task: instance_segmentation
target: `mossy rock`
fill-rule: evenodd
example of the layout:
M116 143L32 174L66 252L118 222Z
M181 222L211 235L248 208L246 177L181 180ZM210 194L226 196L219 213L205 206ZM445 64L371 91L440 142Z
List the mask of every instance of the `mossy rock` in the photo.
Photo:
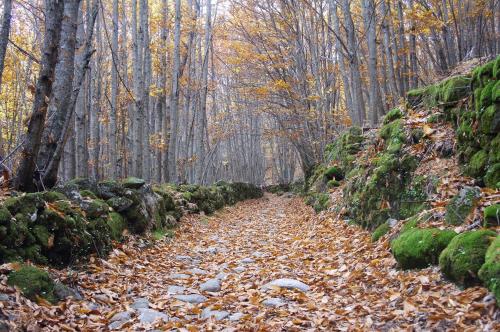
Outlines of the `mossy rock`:
M442 102L447 103L453 103L458 101L468 96L470 92L471 78L464 76L456 76L458 77L453 77L447 80L440 84L439 89L440 87L440 97Z
M493 89L495 85L495 82L490 82L483 87L485 88L482 88L480 97L479 102L479 110L483 110L485 109L493 103L492 99Z
M403 224L402 230L401 228L401 233L403 233L412 229L417 228L420 223L421 223L421 219L417 216L414 216L410 218Z
M500 80L498 80L495 84L492 90L492 102L495 103L499 103L500 101Z
M0 206L0 225L5 226L11 225L10 224L12 217L12 216L8 209L3 206Z
M107 200L116 197L120 197L124 195L125 190L126 190L122 184L117 181L113 180L108 180L106 181L102 181L97 184L97 188L96 195L100 198Z
M500 163L496 163L495 165L489 166L484 177L484 182L488 187L492 188L496 188L500 189L497 184L500 182Z
M37 240L38 243L43 247L47 249L50 249L51 245L51 235L50 233L45 226L41 225L35 225L33 228L32 232Z
M500 226L500 204L494 204L490 206L489 206L484 209L484 227L489 227Z
M472 211L477 202L481 196L481 192L478 188L468 187L463 187L460 191L448 204L446 210L447 210L445 219L448 224L455 225L459 225L465 222L467 218Z
M110 229L110 235L113 240L117 241L121 241L123 237L123 234L127 226L127 224L123 217L118 213L116 212L110 212L106 222Z
M106 201L107 204L111 207L117 212L123 212L130 208L134 203L133 201L125 197L116 196L111 198Z
M63 194L59 192L55 191L47 191L41 193L43 199L47 202L52 203L56 201L67 200L68 198Z
M397 119L399 119L403 117L404 115L403 110L402 112L399 108L395 108L391 110L385 115L383 122L385 124L387 124Z
M80 193L80 195L84 198L97 199L98 197L97 198L96 194L89 190L81 190Z
M495 104L490 106L485 110L481 116L480 127L482 132L486 134L495 134L500 132L500 104Z
M104 201L100 199L95 199L93 200L87 201L81 204L82 209L84 210L87 217L93 219L105 216L110 212L110 208L108 204Z
M23 265L19 270L9 273L7 283L11 286L16 286L22 293L26 297L35 301L38 295L50 302L55 303L56 299L54 295L54 282L46 271L44 271L32 266Z
M494 79L500 80L500 56L498 56L493 62L493 67L492 74Z
M126 188L133 189L140 189L141 187L145 185L145 180L134 177L128 177L122 181L122 185Z
M336 166L331 166L333 167L330 167L325 171L324 176L329 180L335 179L335 180L339 181L344 179L344 173L342 169L340 167Z
M399 217L402 219L406 219L416 214L429 207L427 192L433 192L437 186L437 178L433 177L416 176L401 194L400 196L399 209Z
M486 85L489 82L493 76L494 72L495 63L496 62L492 61L485 64L474 69L473 74L473 80L472 82L474 87L482 86Z
M377 242L379 239L390 231L390 225L386 222L377 227L373 233L371 238L372 242Z
M496 136L491 142L490 144L488 158L488 163L491 165L498 163L500 163L500 133L496 135Z
M450 279L466 287L478 284L478 272L485 261L485 255L488 248L491 243L496 236L495 231L485 230L480 230L476 231L466 232L455 237L441 254L439 258L439 264L442 272Z
M457 234L455 232L447 230L441 230L433 228L425 229L412 228L403 233L391 243L391 249L395 258L402 269L424 268L438 262L438 258L440 254Z
M483 150L480 150L473 155L466 168L466 173L471 176L474 177L480 177L484 174L486 166L488 162L488 155L487 151Z
M487 287L496 297L497 304L500 304L500 237L498 234L495 239L488 248L486 252L485 259L485 263L483 264L478 272L479 277Z
M45 206L45 202L43 193L29 193L24 195L16 197L10 197L5 200L3 204L5 208L7 208L12 215L21 214L27 215L31 215L36 212L42 210Z

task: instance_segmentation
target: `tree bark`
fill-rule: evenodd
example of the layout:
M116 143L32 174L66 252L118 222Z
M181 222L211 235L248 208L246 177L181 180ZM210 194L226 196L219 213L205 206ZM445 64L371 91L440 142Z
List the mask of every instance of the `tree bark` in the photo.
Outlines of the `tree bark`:
M33 177L39 178L36 161L40 147L42 135L44 127L50 93L51 94L54 71L57 60L64 6L64 2L55 0L45 0L45 33L42 51L40 74L37 82L32 112L29 122L22 153L22 159L19 166L14 184L15 188L20 191L32 192L36 189Z
M11 22L12 0L3 0L4 4L2 21L0 35L0 93L2 90L2 77L4 68L4 64L9 38Z

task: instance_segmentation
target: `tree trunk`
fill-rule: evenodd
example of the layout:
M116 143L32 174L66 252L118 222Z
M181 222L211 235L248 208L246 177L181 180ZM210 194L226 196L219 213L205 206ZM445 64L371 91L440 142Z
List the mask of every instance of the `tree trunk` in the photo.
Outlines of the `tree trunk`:
M36 87L32 112L29 122L26 136L22 153L22 159L19 165L14 185L17 190L29 192L36 190L33 178L39 179L36 161L40 147L42 135L44 128L49 98L51 93L55 66L56 65L59 45L64 5L64 1L45 0L45 32L42 55L40 63L40 72Z
M2 90L2 77L4 66L4 62L9 39L11 20L12 0L3 0L4 4L2 21L0 35L0 93Z

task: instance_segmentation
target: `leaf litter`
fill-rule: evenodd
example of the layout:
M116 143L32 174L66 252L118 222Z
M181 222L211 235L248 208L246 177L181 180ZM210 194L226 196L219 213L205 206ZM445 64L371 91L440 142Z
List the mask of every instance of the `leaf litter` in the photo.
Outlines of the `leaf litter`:
M11 330L44 331L106 331L116 313L130 312L129 319L122 322L119 330L144 331L153 329L187 331L293 331L430 330L491 331L500 330L499 313L494 300L484 287L476 287L463 290L443 279L437 267L408 271L398 270L389 248L390 236L372 244L368 232L340 220L330 213L317 215L298 198L289 198L267 195L262 199L246 201L220 211L209 217L193 215L184 217L174 239L151 242L132 237L123 244L118 244L107 259L93 257L88 265L75 269L49 270L57 278L78 288L85 300L68 299L54 306L44 301L32 302L7 285L5 271L1 275L0 292L10 295L13 300L0 302L0 315L8 318ZM168 315L171 320L140 323L139 314L130 307L136 299L148 299L150 309ZM274 286L262 287L277 279L292 279L311 287L306 292ZM206 301L193 304L178 300L172 288L185 295L192 294L206 296ZM214 278L221 280L221 290L217 292L202 292L199 285ZM218 321L216 314L222 312L231 314ZM205 270L206 274L190 273L194 269ZM176 274L186 275L180 279Z

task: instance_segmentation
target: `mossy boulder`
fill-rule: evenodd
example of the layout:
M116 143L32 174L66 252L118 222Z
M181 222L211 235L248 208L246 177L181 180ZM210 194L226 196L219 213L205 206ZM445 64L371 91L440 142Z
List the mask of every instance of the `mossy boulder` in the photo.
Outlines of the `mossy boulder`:
M455 232L447 230L441 230L433 228L425 229L412 228L403 233L391 243L391 249L395 258L402 269L424 268L438 262L438 258L440 254L457 234Z
M448 204L446 208L446 215L445 219L448 224L455 225L459 225L465 222L467 218L472 211L480 197L481 193L479 189L475 187L463 187L460 191Z
M485 263L481 267L478 273L479 277L487 287L496 297L497 304L500 304L500 237L498 234L495 239L491 244L486 252L485 259Z
M354 126L344 132L332 143L327 145L325 149L325 155L328 161L336 164L345 173L349 173L355 165L356 155L361 149L365 139L361 128Z
M487 227L500 226L500 204L494 204L490 206L489 206L484 209L484 226Z
M403 117L404 115L403 110L402 112L399 108L395 108L391 110L385 115L383 122L385 124L387 124L397 119L399 119Z
M96 199L92 200L86 201L85 202L81 204L81 208L85 213L87 217L93 219L105 216L110 212L110 208L108 204L104 201L100 199Z
M110 229L110 235L113 240L117 241L121 241L123 237L123 234L127 226L127 224L123 217L118 213L116 212L111 212L108 217L106 221L106 222Z
M470 93L471 79L466 76L457 76L449 79L443 82L439 86L439 95L441 102L446 103L453 103L457 101L466 97Z
M125 197L116 196L107 200L106 203L111 207L117 212L123 212L130 208L134 203L133 201Z
M450 279L466 287L474 285L479 282L478 275L479 270L485 261L485 255L488 248L496 235L495 231L485 230L479 230L477 231L465 232L455 237L443 251L439 257L439 264L442 272Z
M472 156L471 160L466 168L466 173L471 176L473 177L477 177L481 176L484 172L487 165L488 159L488 155L487 151L484 150L480 150Z
M377 241L383 236L389 232L391 228L389 224L386 222L377 227L373 233L371 238L373 243Z
M11 286L17 287L22 293L26 297L32 300L36 300L38 296L43 298L55 304L56 300L54 293L54 282L46 271L44 271L32 266L23 265L19 270L9 273L7 283Z
M484 181L485 185L489 187L494 188L500 189L499 185L500 181L500 163L497 163L489 167L484 177Z
M145 180L134 177L128 177L122 181L122 185L126 188L133 189L139 189L146 184Z
M500 104L495 104L486 108L486 110L482 113L480 121L480 128L483 133L488 134L495 134L500 132Z

